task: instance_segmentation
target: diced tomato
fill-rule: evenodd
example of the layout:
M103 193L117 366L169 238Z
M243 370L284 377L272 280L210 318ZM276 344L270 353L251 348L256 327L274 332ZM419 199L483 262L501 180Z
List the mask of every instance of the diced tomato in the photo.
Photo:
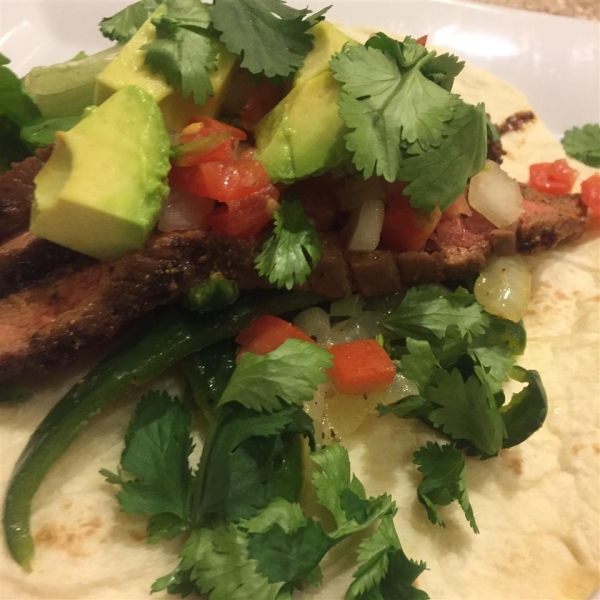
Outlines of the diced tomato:
M428 39L428 35L424 35L416 39L416 42L421 45L425 47Z
M289 339L298 339L314 343L310 337L297 327L286 321L277 317L269 315L263 315L254 320L237 335L236 341L241 347L241 352L250 352L261 355L272 351L276 349Z
M268 185L264 189L241 200L230 202L216 208L205 217L205 222L217 233L224 236L239 239L246 239L254 237L261 231L263 227L273 219L273 212L278 208L277 199L279 195L277 190L273 185Z
M333 356L333 367L329 371L329 375L339 393L352 395L359 394L367 394L384 390L393 382L396 372L396 367L387 353L376 340L360 340L336 345L329 348Z
M241 122L244 128L252 131L257 123L276 106L282 97L282 92L269 79L265 77L258 88L250 97L240 112Z
M570 192L577 177L577 171L568 165L566 159L562 159L549 163L539 163L531 165L529 169L530 175L529 186L541 192L556 195L565 194Z
M186 173L174 167L171 172L171 182L196 195L228 203L239 201L265 188L269 183L269 177L267 171L258 161L247 158L241 158L225 161L205 162L188 167Z
M381 233L381 242L386 248L395 252L418 251L422 250L427 240L437 225L441 217L441 212L436 208L428 213L410 206L410 198L401 194L391 198L386 206L383 226Z
M202 162L219 161L226 161L234 158L239 141L245 140L247 136L243 131L227 124L204 116L197 116L192 118L189 125L182 130L178 140L179 144L193 146L193 142L204 139L208 142L207 147L196 152L192 150L175 160L176 166L188 166Z
M591 211L597 215L600 215L600 174L596 173L584 181L581 185L582 200L588 207Z
M445 215L454 216L458 216L462 215L471 216L473 212L467 201L464 193L463 192L444 212Z

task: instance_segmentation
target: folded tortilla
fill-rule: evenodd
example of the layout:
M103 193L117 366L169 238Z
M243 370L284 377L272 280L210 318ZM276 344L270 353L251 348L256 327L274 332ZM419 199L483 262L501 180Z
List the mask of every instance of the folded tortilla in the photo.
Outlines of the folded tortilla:
M600 427L600 240L596 229L579 242L529 260L533 275L533 298L525 319L529 345L520 363L541 373L550 402L547 424L523 445L501 452L498 458L486 461L467 459L468 490L481 533L475 536L457 505L442 509L447 525L446 530L431 524L415 495L420 476L412 462L412 452L436 435L418 421L369 417L355 433L342 440L349 450L354 470L370 494L391 493L398 505L396 527L408 557L426 561L429 568L416 583L434 599L512 600L585 599L600 587L598 568L600 561ZM145 519L120 514L114 490L98 472L100 468L114 468L119 462L124 434L139 394L123 399L95 421L50 472L33 501L32 530L36 546L32 573L27 574L12 560L4 543L0 548L0 597L6 600L148 599L151 583L177 565L181 539L149 546L145 541ZM39 397L19 406L0 406L0 489L6 490L13 467L32 432L54 404L82 374L84 365L62 374ZM469 103L484 102L495 123L531 106L518 90L484 70L467 66L453 88ZM516 180L527 181L529 164L565 157L562 148L539 119L522 130L502 137L507 154L503 166ZM296 596L301 600L342 600L356 565L353 545L343 543L325 563L325 587ZM572 160L583 179L593 171ZM368 36L367 31L353 30L350 34L362 41ZM177 393L177 381L161 382ZM156 594L153 598L168 598L169 594Z

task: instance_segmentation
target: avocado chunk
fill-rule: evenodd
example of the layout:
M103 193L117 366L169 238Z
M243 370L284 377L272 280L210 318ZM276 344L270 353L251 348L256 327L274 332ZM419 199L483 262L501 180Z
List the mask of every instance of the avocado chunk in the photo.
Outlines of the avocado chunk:
M316 175L344 164L351 160L351 156L345 145L344 136L348 131L338 112L338 100L340 92L340 84L335 81L330 71L324 71L291 91L280 103L257 124L255 131L257 150L254 157L263 164L269 174L271 181L289 183L310 176Z
M136 85L151 95L161 108L168 130L177 131L184 127L192 115L202 115L214 118L219 114L224 97L233 73L237 66L237 57L230 53L222 43L214 41L217 54L217 70L209 72L214 94L203 107L196 106L191 97L185 99L166 82L162 74L153 72L145 62L146 53L142 48L156 39L156 29L149 18L108 66L96 76L96 85L95 100L98 105L115 92L127 86ZM159 14L165 7L159 7L152 16Z
M31 214L30 231L38 236L87 255L103 260L115 258L141 247L153 228L169 188L164 182L169 170L170 141L160 110L151 96L139 87L131 86L120 90L99 107L91 110L85 118L68 132L57 132L54 151L35 179L36 190Z
M333 25L323 20L310 30L314 37L313 48L306 58L302 67L296 74L291 92L256 126L255 132L257 151L255 156L266 168L272 181L288 183L307 177L316 175L347 163L351 161L351 154L346 150L344 138L348 131L338 112L338 102L341 86L333 77L329 64L332 55L342 50L346 43L356 43Z
M313 48L305 59L304 63L295 75L293 85L298 86L312 78L329 69L329 63L332 56L337 53L341 52L344 47L347 43L355 45L358 43L333 25L327 21L323 21L312 27L309 31L313 36Z

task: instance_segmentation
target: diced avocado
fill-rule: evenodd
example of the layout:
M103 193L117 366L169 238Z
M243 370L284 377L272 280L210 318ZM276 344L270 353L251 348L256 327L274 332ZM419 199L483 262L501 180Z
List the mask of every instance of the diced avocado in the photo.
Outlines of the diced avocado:
M118 54L120 47L116 46L93 55L53 65L33 68L23 79L24 87L33 98L44 116L54 118L78 115L88 106L94 104L95 78Z
M334 80L331 71L327 70L296 87L257 125L255 132L257 150L255 156L265 167L272 181L290 183L298 179L318 174L349 162L350 155L345 146L344 137L348 130L338 113L338 101L340 90L340 84Z
M313 48L306 58L302 67L295 76L291 92L257 125L255 132L257 147L256 157L266 168L272 181L290 183L298 179L319 174L351 161L351 156L345 147L344 137L348 131L338 113L338 102L341 86L333 78L329 65L332 55L342 50L346 43L357 43L326 21L322 21L310 30L314 37Z
M294 78L294 86L298 86L312 78L329 69L329 63L332 56L342 50L345 44L349 43L354 44L358 43L327 21L322 21L308 31L314 36L313 44L313 48L306 58L302 67L299 69Z
M202 115L212 117L218 116L229 81L237 64L236 56L230 53L222 43L214 42L217 53L217 70L209 72L214 94L202 108L195 105L191 96L185 99L166 82L162 74L153 72L145 62L145 52L142 48L156 39L156 30L150 18L122 49L119 54L96 78L96 104L101 103L116 91L131 85L136 85L149 93L160 106L168 129L174 131L181 130L193 115ZM153 17L166 9L164 7L160 7L153 13Z
M30 231L40 237L98 259L113 259L142 246L154 225L168 191L164 182L169 170L170 141L159 107L148 93L134 85L120 90L99 107L94 109L77 125L67 132L57 132L54 152L35 179L36 188L31 216Z

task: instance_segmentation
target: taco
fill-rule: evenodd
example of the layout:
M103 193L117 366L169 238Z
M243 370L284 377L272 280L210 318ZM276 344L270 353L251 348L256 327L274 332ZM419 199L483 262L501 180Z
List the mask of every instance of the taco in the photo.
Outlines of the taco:
M588 598L599 586L600 549L598 543L598 427L600 310L600 249L597 231L590 227L577 241L586 219L568 204L569 227L559 240L569 242L550 252L526 257L532 276L532 300L524 318L528 339L526 351L518 362L542 374L549 404L545 426L520 445L502 450L494 460L467 459L469 495L481 534L475 537L458 506L444 509L445 528L433 526L415 492L420 480L412 452L429 441L443 442L444 437L416 419L379 418L373 407L359 418L352 413L331 422L349 452L353 471L372 497L390 493L397 503L396 528L407 556L428 561L407 598L426 598L418 590L424 590L433 598ZM36 549L32 572L25 573L3 545L0 551L2 597L8 598L148 598L150 583L177 566L181 537L148 545L147 518L121 512L114 486L98 473L120 463L124 436L140 396L140 389L105 408L48 472L34 498L30 528ZM105 296L122 293L135 309L122 313L122 304L108 304L101 316L104 327L84 331L85 313L64 322L46 338L18 353L19 336L0 359L6 381L35 371L40 363L51 373L38 393L25 403L2 405L2 457L0 485L6 491L15 465L30 436L49 411L98 360L97 356L78 357L72 365L57 372L55 366L72 362L80 347L107 338L129 320L175 296L167 279L162 289L159 276L147 290L141 278L134 283L146 293L144 309L125 288L106 286ZM520 92L486 71L466 65L452 89L472 105L484 101L492 122L499 123L517 113L534 110ZM503 136L503 169L518 181L527 181L529 164L564 158L564 151L538 117L532 124ZM257 286L252 270L252 243L233 247L221 241L209 249L204 241L201 250L210 255L208 268L183 273L178 283L203 279L216 267L243 287ZM343 599L352 581L356 541L340 544L322 563L324 586L295 593L294 598ZM40 239L42 256L53 256L57 267L67 268L78 285L67 289L71 293L102 279L100 267L80 255L61 248L58 255ZM3 308L28 311L32 329L39 328L48 305L27 294L38 275L30 272L19 281L16 277ZM176 248L198 253L192 239L186 243L158 246L125 269L128 278L154 257L161 260ZM186 395L182 378L170 373L152 381L145 389L165 389L175 396ZM313 280L321 293L338 289L339 261ZM358 290L344 289L344 296L355 290L371 296L398 291L379 288L367 279ZM581 182L594 172L583 164L573 162ZM353 38L363 43L372 32L345 30ZM539 231L528 235L523 226L522 243L539 238ZM63 271L57 270L50 285L61 285ZM48 156L29 159L35 171ZM172 597L163 589L154 598ZM270 597L263 589L251 597ZM355 270L348 283L360 281ZM474 271L458 271L467 278ZM46 263L43 269L54 270L54 265ZM163 263L152 273L165 271ZM195 464L199 448L190 457ZM3 317L7 328L11 318Z

